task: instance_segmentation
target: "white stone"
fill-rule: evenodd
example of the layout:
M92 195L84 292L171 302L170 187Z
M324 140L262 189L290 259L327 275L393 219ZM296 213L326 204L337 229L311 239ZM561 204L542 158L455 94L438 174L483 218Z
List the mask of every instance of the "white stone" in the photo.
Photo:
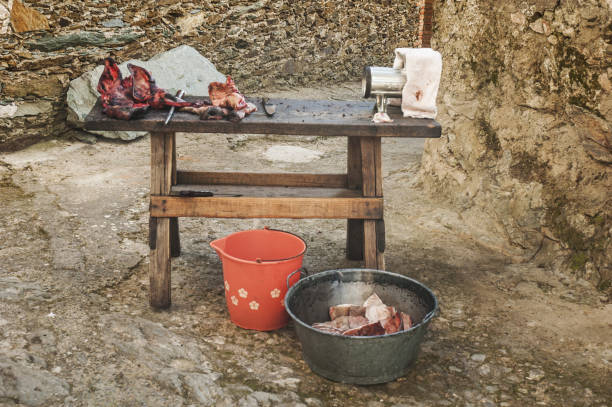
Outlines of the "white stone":
M545 372L543 370L539 369L533 369L531 370L530 370L528 375L527 380L534 381L538 381L542 380L545 376Z
M4 5L0 4L0 34L7 34L11 31L10 24L10 14L9 9L7 9Z
M487 376L490 374L491 370L489 365L485 364L479 367L481 368L477 369L479 370L479 374L482 376Z
M213 64L192 47L184 45L152 57L149 61L129 60L119 65L121 71L124 76L130 75L126 64L131 63L147 69L155 80L157 86L164 89L173 94L179 89L185 90L186 95L207 96L209 83L215 81L225 81L225 76L216 70ZM103 66L101 65L71 81L67 96L69 116L68 121L82 128L82 123L100 95L96 90L99 78L103 70ZM91 132L108 138L130 140L143 136L147 132L123 132L93 131Z
M471 360L478 362L484 362L486 358L486 355L482 354L475 354L471 355Z
M10 103L12 104L4 105L0 105L0 118L10 118L14 117L18 109L17 105L14 103Z
M29 102L21 103L17 104L17 110L13 117L28 116L35 116L41 114L50 112L52 109L52 103L48 101L40 101L38 102Z
M542 19L538 19L529 25L530 28L537 33L543 34L544 32L544 28L543 21Z
M265 158L271 161L278 161L292 163L304 163L313 161L320 158L322 154L321 152L296 146L276 145L267 149L264 154Z
M183 379L185 384L191 391L191 393L196 400L207 405L214 405L216 400L218 399L221 394L221 387L217 384L217 380L221 377L221 373L209 373L205 374L199 373L186 373Z
M524 14L520 12L515 12L517 13L512 13L510 16L512 22L516 24L523 25L526 23L526 18Z
M203 12L200 12L196 14L189 14L185 16L178 19L176 24L180 29L181 35L185 36L191 34L200 26L206 21L207 17L207 13Z
M608 77L608 75L604 72L598 76L598 81L602 89L606 91L606 92L610 92L612 89L612 84Z

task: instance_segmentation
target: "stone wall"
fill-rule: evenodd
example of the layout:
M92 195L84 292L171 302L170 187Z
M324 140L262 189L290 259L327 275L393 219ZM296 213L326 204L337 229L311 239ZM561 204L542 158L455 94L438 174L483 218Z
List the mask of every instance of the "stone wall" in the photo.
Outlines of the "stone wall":
M435 22L432 46L443 54L444 67L439 96L439 120L443 127L443 138L427 141L422 170L423 183L429 191L458 205L492 233L505 235L510 245L506 248L523 260L538 259L544 263L553 263L591 281L602 289L610 291L612 254L610 239L612 207L612 9L612 0L532 0L505 2L494 0L446 0L435 2ZM487 225L483 211L496 221Z
M218 70L233 77L243 92L256 92L272 86L289 86L324 81L333 86L342 81L359 79L364 65L375 64L390 65L393 60L393 48L400 46L414 46L418 15L416 1L384 0L358 0L349 2L322 0L301 1L281 0L216 0L204 2L177 2L173 0L147 0L112 2L101 0L82 1L60 0L26 0L24 6L41 14L50 27L38 26L39 30L15 33L15 24L9 25L9 10L14 9L14 0L0 0L0 134L0 151L13 150L30 144L48 136L56 136L67 132L65 97L69 81L94 68L105 56L114 56L119 62L132 58L144 59L182 44L191 45L215 64ZM41 19L26 15L21 22L36 25Z

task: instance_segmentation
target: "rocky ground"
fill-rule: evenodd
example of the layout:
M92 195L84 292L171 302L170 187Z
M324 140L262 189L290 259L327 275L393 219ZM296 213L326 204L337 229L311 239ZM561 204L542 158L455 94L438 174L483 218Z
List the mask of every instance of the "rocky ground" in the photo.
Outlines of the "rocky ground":
M431 324L419 358L408 376L384 385L361 387L331 382L312 373L301 357L300 345L291 326L270 333L243 330L230 323L225 305L221 264L208 242L238 230L268 225L299 233L310 245L304 264L313 272L360 265L344 259L345 221L328 220L243 220L181 219L182 256L173 260L172 309L159 313L148 307L148 219L149 143L147 138L130 143L103 141L93 144L51 140L23 151L0 155L0 272L0 404L36 406L179 406L183 405L248 406L292 405L297 406L611 406L612 304L584 280L575 280L538 262L518 263L498 249L498 237L482 234L474 220L425 196L416 180L424 141L404 139L383 140L387 234L387 269L424 281L439 297L441 314ZM344 169L346 140L342 139L178 134L178 157L180 167L225 170L332 172ZM356 83L334 89L295 89L282 94L298 96L356 97ZM275 153L277 146L301 147L315 152L290 161Z

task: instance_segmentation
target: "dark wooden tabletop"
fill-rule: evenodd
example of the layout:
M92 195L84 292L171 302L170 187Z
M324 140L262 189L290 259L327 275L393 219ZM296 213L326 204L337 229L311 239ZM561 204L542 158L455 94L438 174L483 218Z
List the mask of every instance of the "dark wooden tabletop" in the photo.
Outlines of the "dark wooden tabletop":
M276 105L276 112L273 117L266 117L260 99L246 99L256 105L258 110L237 123L221 120L200 120L197 115L177 110L169 124L163 126L168 110L149 110L142 118L129 120L118 120L110 118L102 112L100 99L85 119L84 127L89 130L182 132L201 133L229 133L334 136L391 137L436 138L441 136L441 127L435 120L427 119L403 118L399 107L388 106L388 114L394 121L390 123L372 123L374 100L366 101L307 100L287 99L270 99L268 103ZM185 98L192 101L198 97Z

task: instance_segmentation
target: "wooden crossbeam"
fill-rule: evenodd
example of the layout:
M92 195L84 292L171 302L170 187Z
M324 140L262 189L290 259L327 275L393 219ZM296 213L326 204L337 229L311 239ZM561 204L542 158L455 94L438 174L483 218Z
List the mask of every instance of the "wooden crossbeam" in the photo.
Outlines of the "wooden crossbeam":
M225 184L236 185L271 186L302 187L315 187L346 188L348 183L346 174L312 174L290 173L255 173L233 172L207 172L185 171L177 171L177 184L208 185L221 185Z
M300 219L304 218L337 219L381 219L383 212L383 199L375 197L367 198L305 198L285 197L279 198L243 197L195 197L157 196L151 196L150 209L152 217L200 217L223 218L287 218Z

